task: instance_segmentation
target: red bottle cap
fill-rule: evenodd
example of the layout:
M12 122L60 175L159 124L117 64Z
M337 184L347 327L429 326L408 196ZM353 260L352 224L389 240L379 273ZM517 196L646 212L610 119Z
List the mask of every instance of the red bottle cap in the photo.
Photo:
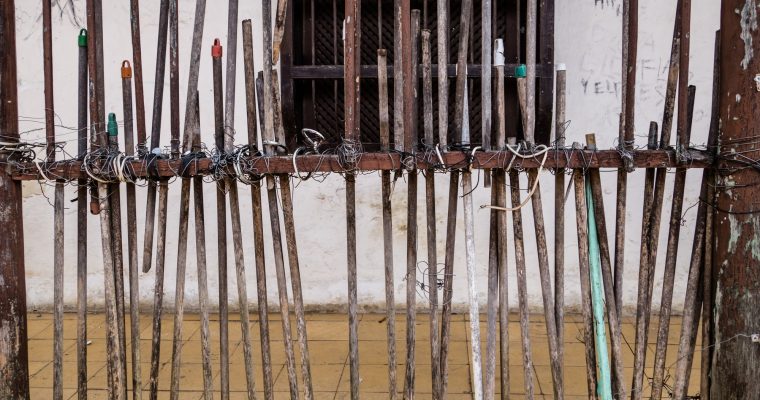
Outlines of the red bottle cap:
M212 47L212 57L217 58L221 58L222 56L222 47L220 43L220 41L217 37L217 39L214 39L214 43Z

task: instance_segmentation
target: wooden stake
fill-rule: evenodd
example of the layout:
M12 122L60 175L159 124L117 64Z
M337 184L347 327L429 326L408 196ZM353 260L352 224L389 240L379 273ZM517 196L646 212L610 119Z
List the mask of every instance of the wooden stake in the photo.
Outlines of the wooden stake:
M304 387L304 396L306 400L311 400L313 396L310 367L310 359L308 347L308 341L304 311L301 279L294 221L292 196L290 190L290 179L288 174L278 175L280 186L286 241L288 252L288 261L290 268L291 286L293 297L296 320L296 327L301 358L301 364L302 380Z
M581 300L583 315L583 342L585 346L587 386L589 399L597 399L596 386L596 359L593 334L593 318L591 308L591 296L589 266L588 228L588 220L585 190L584 174L582 170L574 170L573 181L575 192L576 214L576 224L578 228L578 242L579 264L581 287Z
M525 47L527 73L526 78L526 100L525 115L524 119L527 123L524 127L524 138L528 143L535 144L535 101L536 79L536 62L537 30L538 7L537 0L527 0L526 17L526 49ZM553 368L553 380L555 377L556 372ZM555 387L558 385L555 379ZM560 397L561 395L561 383L560 385ZM555 390L555 396L557 395Z
M345 141L349 147L360 143L360 76L359 72L361 65L360 49L361 37L361 0L346 0L345 4L344 41L344 67ZM352 400L358 400L360 379L359 372L359 347L357 310L358 306L357 291L357 264L355 185L355 175L350 171L346 175L346 217L347 239L348 318L349 322L349 371L351 394Z
M109 397L122 400L126 400L126 373L118 366L122 365L121 352L119 348L118 328L117 323L118 316L117 307L115 299L115 279L112 254L112 244L110 216L110 209L104 204L100 211L102 244L104 255L103 259L104 267L104 283L106 303L107 343L109 350L107 357L107 368L111 369L112 373L109 385ZM109 192L108 185L100 183L98 186L98 192L100 198L107 199Z
M291 339L290 320L286 277L285 273L278 205L275 175L266 175L268 204L270 212L270 221L278 288L280 310L282 318L282 326L286 357L286 362L291 399L298 399L298 384L296 376L294 351ZM273 86L272 53L271 2L263 1L262 6L264 57L263 74L265 111L264 116L266 129L263 134L264 141L273 142L276 134L274 94ZM275 146L267 145L265 149L267 155L274 155L277 151Z
M559 356L560 364L564 358L564 271L565 223L564 219L565 211L565 179L566 169L558 168L555 173L555 253L554 257L555 265L555 298L554 298L558 343L560 343ZM566 117L566 68L564 64L558 64L556 68L556 88L555 139L556 146L561 149L565 149Z
M558 341L554 302L554 294L551 284L548 250L546 243L546 234L543 219L543 210L539 177L537 169L528 169L528 187L535 187L531 200L534 222L543 302L550 356L554 394L555 398L564 398L562 367L559 348L561 344ZM523 78L518 78L518 85L519 91L518 95L520 106L523 116L523 120L528 128L525 134L525 138L528 143L533 143L534 138L532 136L534 127L532 125L535 114L534 103L531 99L530 91L531 83L535 85L534 80L529 77ZM530 15L527 21L530 25ZM519 88L528 88L526 91ZM528 43L529 49L532 44Z
M491 150L492 144L492 69L492 35L492 0L482 0L481 5L481 63L482 67L481 74L481 140L483 149L487 151ZM491 175L489 170L486 170L484 176L484 187L489 188L491 185ZM493 387L493 380L487 374L485 385L489 387ZM495 219L495 211L492 215L492 219ZM492 224L495 230L495 222ZM487 392L486 396L490 398ZM487 363L489 362L490 358L488 358Z
M449 33L448 29L449 25L449 0L437 0L437 47L438 55L437 59L438 93L438 137L441 148L446 149L448 144L448 113L449 83L448 76L449 52Z
M411 34L411 28L407 21L410 11L410 7L408 2L401 0L394 0L394 48L393 58L394 62L393 66L394 100L393 108L394 124L394 148L398 151L403 151L404 145L404 137L405 121L404 117L405 101L404 78L405 71L404 64L403 48L402 43L410 39L404 37Z
M86 400L88 375L87 368L87 251L87 179L81 177L78 181L77 196L77 339L77 391L79 400ZM87 120L87 104L88 96L87 73L87 30L81 29L78 41L79 46L78 103L78 157L83 158L87 152L88 145Z
M231 0L228 2L227 41L227 54L225 72L225 87L224 110L224 126L225 138L224 136L225 151L229 153L233 151L234 135L234 128L236 75L238 23L238 0Z
M286 14L288 6L288 0L277 0L277 9L273 41L273 51L272 62L276 64L279 60L280 50L281 45L284 35Z
M450 173L446 236L446 247L444 263L444 278L441 319L440 363L441 385L440 398L446 398L448 380L448 357L451 334L451 324L453 289L453 276L456 235L456 230L459 183L460 172L457 170L452 170Z
M491 400L495 397L496 345L498 302L498 278L498 242L497 213L494 209L490 211L489 252L487 302L487 329L485 371L485 379L483 383L484 398ZM492 87L491 78L491 16L492 6L490 0L484 0L481 11L482 19L482 56L483 74L481 82L482 128L482 148L487 151L491 151L491 91ZM485 170L484 188L491 187L491 205L496 204L499 189L491 186L491 170Z
M623 85L619 135L618 140L619 148L628 151L633 150L635 129L634 122L637 62L638 22L638 0L628 0L623 5L622 62L623 69L622 74ZM624 266L625 242L625 234L628 173L632 172L632 166L628 165L624 168L618 169L617 178L617 187L615 227L615 253L614 257L616 302L618 316L622 310L622 290ZM629 163L633 159L626 159L625 162Z
M53 265L54 285L54 296L53 369L53 400L63 400L63 291L64 255L64 190L62 181L57 181L55 185L54 206L54 261ZM51 8L51 1L43 1L43 33L45 117L46 139L46 163L55 162L55 153L56 149L55 134L54 90L53 73L52 25Z
M709 268L711 245L707 244L712 241L711 236L705 235L712 232L712 222L709 204L713 202L710 192L715 183L714 171L706 168L703 172L695 230L692 248L692 254L687 282L681 331L672 392L673 398L685 398L691 373L695 345L701 311L703 321L710 321L710 314L702 311L700 302L705 301L705 294L712 295L709 291L705 293L704 286L710 284L704 280L710 274L706 272ZM719 90L715 90L713 94L713 105L711 126L706 147L712 151L717 141L717 116L718 102L720 97ZM719 58L720 50L715 53L714 76L719 76ZM707 348L709 341L703 341L702 352L710 352ZM720 42L716 37L716 50L719 50ZM719 88L718 84L714 82L714 89Z
M440 388L441 384L438 315L438 270L435 195L435 168L428 168L425 174L426 195L427 233L428 294L430 305L430 312L429 316L430 328L432 391L434 399L440 399ZM431 32L425 28L422 32L422 63L424 138L426 146L434 146L432 84L432 62L430 37Z
M130 303L130 325L132 376L132 388L142 388L140 353L140 324L139 301L139 273L137 239L137 218L135 184L127 182L126 186L127 208L128 255L129 269ZM122 64L122 87L124 118L125 142L125 156L132 157L135 153L135 148L133 127L132 80L132 70L129 61L125 60ZM138 400L142 398L142 390L133 390L133 399Z
M252 209L254 236L254 249L256 269L258 306L264 390L264 396L266 400L272 400L274 396L273 392L274 380L272 370L271 355L269 337L268 302L264 249L263 220L261 198L261 186L259 180L255 180L251 186ZM251 20L243 20L243 42L245 77L246 109L249 146L257 147L258 139L256 109L257 104L256 89L254 81L255 70L253 52L253 42Z
M395 297L393 247L392 212L391 198L392 194L391 185L391 171L381 171L381 193L383 228L386 307L387 338L388 356L388 372L389 384L388 393L391 400L396 400L396 346L395 323ZM381 151L390 152L390 132L387 63L387 51L379 48L378 53L379 116Z
M290 189L290 179L288 174L277 174L280 185L282 207L290 272L298 339L301 356L301 367L304 390L304 397L308 400L313 399L313 390L311 381L310 362L306 329L300 271L293 213L293 204ZM280 143L285 143L284 129L281 122L282 116L277 74L275 69L272 74L273 78L273 97L274 131Z
M456 106L454 118L455 118L455 131L461 142L462 136L464 109L464 99L467 94L465 90L466 77L467 73L467 60L470 30L470 24L472 17L472 0L462 0L460 28L460 39L458 47L457 60L456 93L455 102Z
M235 255L236 275L241 323L241 329L247 388L249 400L255 398L255 383L253 361L252 340L250 330L250 323L243 243L238 189L236 180L225 178L225 184L229 191L230 213L232 223L233 243ZM227 77L224 108L225 116L223 131L224 135L224 152L231 155L234 150L234 130L235 76L236 64L237 34L238 4L237 0L232 0L229 7L228 32L228 47L226 73ZM223 392L223 399L230 394Z
M161 328L163 316L164 276L166 247L166 224L158 224L157 243L153 309L152 328L151 358L150 381L150 400L156 400L158 395L158 376L161 365L160 360ZM158 211L159 209L158 221L166 221L168 205L168 181L162 180L157 182L158 194Z
M159 14L158 37L154 91L150 151L152 152L159 148L160 144L161 118L163 103L163 95L165 74L167 39L169 16L169 0L161 0ZM152 261L153 243L155 224L156 200L157 183L153 180L149 180L147 193L143 259L142 269L145 274L150 270ZM166 221L159 221L159 226L165 226Z
M119 374L123 373L126 379L127 360L126 353L125 301L122 230L121 217L121 205L120 184L113 183L109 185L111 227L112 231L115 288L117 312L117 320L118 344L117 348L120 353L119 357L121 362L117 365L120 370ZM112 136L110 131L109 138L111 150L115 152L119 151L118 141L115 130ZM114 130L116 122L114 115L109 115L109 125L113 116ZM127 396L126 392L127 388L125 383L123 390L124 397Z
M115 324L116 337L112 343L113 347L113 352L118 353L118 361L113 364L114 371L112 376L115 390L120 391L114 396L126 399L127 395L126 370L126 345L124 297L123 269L122 237L120 211L120 201L119 184L108 184L109 198L110 225L112 245L111 249L113 256L113 273L116 316ZM118 139L118 129L115 114L111 113L108 117L107 129L108 133L109 152L119 152ZM116 384L117 380L124 384Z
M498 274L498 295L500 360L500 372L501 400L509 399L510 388L509 379L509 326L507 240L507 214L502 212L496 213ZM494 49L494 71L496 78L496 129L495 144L497 150L504 150L506 143L506 118L505 93L505 78L503 44L502 39L496 39ZM496 191L496 197L495 206L500 207L506 207L506 175L504 169L497 169L492 172L494 177L492 191Z
M458 200L459 170L450 170L450 176L447 218L444 275L441 322L440 358L440 385L439 398L445 398L447 389L448 377L448 356L451 331L451 318L453 290L453 267L455 251L456 229L456 220ZM446 151L448 144L448 112L449 84L447 67L449 62L448 48L449 44L449 0L437 0L437 19L438 81L438 114L439 118L438 135L439 145ZM458 130L457 135L462 134Z
M203 195L203 176L196 176L192 178L195 227L196 254L200 319L201 352L203 375L203 391L205 399L212 399L213 381L213 376L211 362L211 352L209 339L210 335L209 326L207 272L205 232L205 219ZM195 119L193 133L192 150L195 154L200 151L200 122L199 99L197 93L194 99L195 109Z
M704 259L702 267L702 330L702 338L701 345L703 349L701 360L700 392L704 400L709 398L712 373L712 358L715 340L713 335L715 328L715 316L712 311L715 297L716 284L713 280L713 251L715 242L714 229L714 215L716 210L712 207L708 207L705 216L706 221L705 232ZM708 141L708 148L712 154L717 154L717 149L715 145L720 125L720 105L721 80L716 78L721 76L722 69L721 65L722 55L721 33L719 29L715 36L714 77L712 95L712 108L709 134L712 138L713 142ZM716 199L715 184L715 173L713 172L708 181L707 192L704 199L700 198L701 202L707 205L715 204ZM688 375L685 375L686 381L683 386L688 388Z
M522 211L518 208L522 202L520 198L520 186L519 175L516 170L509 170L512 207L516 209L512 211L514 238L516 271L520 320L521 339L524 373L525 397L528 399L534 399L534 371L531 348L530 335L528 302L526 269L525 262L524 239L522 220ZM515 138L509 138L510 145L514 145Z
M224 100L223 147L216 146L221 152L222 148L229 155L233 150L235 99L236 65L238 14L238 0L233 0L228 2L227 41L227 54L225 75L226 79L225 102ZM220 338L226 342L220 352L221 371L220 376L221 398L225 400L229 398L229 361L228 328L227 284L226 257L225 253L224 262L219 264L220 277L224 276L224 282L220 278L220 299L224 298L224 307L220 304ZM217 191L217 201L224 200L225 186L230 190L230 206L238 202L238 198L233 198L233 192L237 193L237 187L231 188L237 183L231 180L224 179L222 190ZM252 376L252 366L250 358L250 340L243 342L248 344L248 348L244 347L244 356L246 356L246 377ZM247 297L244 302L240 301L241 320L248 320L247 305ZM238 256L237 246L235 249L236 269L244 268L242 253ZM247 385L249 393L249 397L253 396L253 379L247 379ZM250 331L249 326L240 324L244 338ZM243 288L238 281L238 291L245 293L245 282L242 283ZM223 224L225 228L224 236L226 240L226 219ZM233 244L236 246L235 235L233 230ZM223 206L218 212L225 211ZM247 311L243 317L243 308ZM224 287L224 293L222 293L222 282ZM238 211L238 225L240 220ZM231 209L231 215L235 211Z
M180 224L178 238L178 249L175 294L175 304L173 328L173 339L172 354L171 373L170 396L171 400L177 400L179 397L179 388L181 361L181 354L183 342L184 293L185 285L187 250L187 236L189 212L190 178L182 178L181 195L179 211L179 218Z
M654 363L652 397L657 400L661 399L664 380L664 372L671 313L674 281L682 217L684 194L687 168L677 168L674 182L668 239L666 251L665 266L658 332ZM679 132L679 145L688 147L694 104L694 98L696 90L695 86L689 86L688 91L689 98L687 109L684 113L689 116L684 138L683 133ZM681 122L679 116L679 131Z
M287 287L284 265L284 261L282 249L282 244L276 188L276 182L273 176L267 174L267 187L268 203L270 211L270 220L274 250L280 308L280 312L282 317L282 326L286 357L286 362L291 398L298 399L298 392L293 345L291 338L289 306L288 302Z
M417 266L417 169L409 170L408 184L407 242L406 285L407 314L406 323L406 363L404 393L404 400L413 399L415 390L416 300L417 278L416 270ZM404 65L404 99L404 125L405 129L404 146L404 152L413 155L417 152L418 136L416 120L418 84L416 72L417 61L416 54L417 41L419 37L420 19L419 10L411 10L411 19L405 15L402 25L402 31L407 31L405 27L408 21L410 25L410 35L404 35L403 51Z
M217 256L218 270L220 356L220 386L222 398L227 398L229 390L229 347L228 272L227 223L227 212L226 197L228 180L219 178L216 183ZM222 49L217 38L212 50L213 62L214 118L214 136L216 149L220 152L225 152L225 123L223 119L222 80L221 65Z
M137 140L136 147L138 154L144 155L146 151L146 133L145 108L142 60L140 22L139 0L130 0L130 16L132 40L132 45L134 81L136 128L137 131L136 136Z
M471 363L473 382L473 398L476 400L483 400L483 395L482 378L480 346L479 312L475 271L476 262L475 255L474 228L474 217L473 213L471 171L465 170L462 176L463 185L462 189L464 194L463 199L463 206L465 229L465 244L466 252L469 301L470 337L472 363Z
M153 214L155 210L154 200L156 185L158 190L158 221L159 231L157 235L156 256L156 270L154 291L151 356L150 385L150 400L157 400L158 394L158 377L161 366L160 361L161 329L163 310L163 295L166 248L166 236L168 197L168 180L160 180L148 187L143 268L144 273L150 269L154 223ZM172 157L178 156L178 140L180 127L179 122L178 43L178 17L176 0L164 0L161 4L161 8L159 20L159 35L157 55L155 94L154 101L151 140L151 151L155 152L160 144L161 113L163 100L163 83L165 73L167 33L171 24L170 45L170 120Z

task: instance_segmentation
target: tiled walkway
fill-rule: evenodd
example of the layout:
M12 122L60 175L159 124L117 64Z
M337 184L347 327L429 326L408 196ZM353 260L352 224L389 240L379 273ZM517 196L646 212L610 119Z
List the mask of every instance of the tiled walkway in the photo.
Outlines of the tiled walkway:
M306 319L315 399L349 399L349 383L347 318L345 314L309 314ZM360 362L362 399L387 399L387 353L385 316L378 314L362 314L360 322ZM29 352L32 399L52 399L52 380L53 328L51 314L29 314ZM469 344L469 324L463 315L454 315L448 385L449 399L470 399L472 385L470 373ZM565 326L565 389L569 399L586 399L585 359L578 316L568 316ZM183 361L180 399L201 399L202 381L199 322L197 315L185 315ZM89 399L106 399L105 331L103 314L88 315L88 375ZM531 336L536 379L535 386L537 398L551 398L552 387L545 329L542 316L532 315L531 320ZM429 326L427 315L418 313L416 356L416 399L427 399L431 397ZM289 399L288 384L279 314L271 313L270 327L276 399ZM236 314L231 314L230 328L231 378L231 399L244 399L246 387L239 321ZM64 398L76 399L76 314L66 314L64 325ZM519 329L516 315L512 315L509 328L510 340L510 392L517 398L523 398L524 388ZM169 381L171 372L172 318L169 314L162 323L161 366L159 379L160 399L168 398ZM141 357L142 381L145 400L150 364L151 315L143 315L141 319ZM399 390L403 390L405 350L405 316L397 315L397 375ZM258 321L253 320L252 328L257 397L263 399ZM674 366L680 332L680 319L673 319L671 326L666 367ZM217 315L212 315L211 330L214 381L218 391L219 358ZM694 356L695 362L689 394L696 394L699 389L699 351ZM624 342L624 360L628 383L632 373L633 357L630 348ZM626 318L623 330L625 339L632 349L634 337L634 321ZM482 348L485 352L485 315L481 318ZM655 319L650 328L649 341L653 344L657 327ZM655 346L650 343L647 364L651 366ZM499 377L497 373L496 387L499 392Z

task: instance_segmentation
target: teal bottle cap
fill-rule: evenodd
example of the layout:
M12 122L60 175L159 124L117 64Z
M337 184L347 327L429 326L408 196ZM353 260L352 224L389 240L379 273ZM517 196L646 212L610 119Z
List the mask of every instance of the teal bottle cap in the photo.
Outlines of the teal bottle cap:
M85 29L81 29L78 38L78 43L79 47L87 47L87 30Z
M107 127L108 135L113 137L118 135L118 126L115 113L109 113Z
M522 65L518 65L515 69L515 77L518 78L525 78L527 75L527 66L524 64L520 64Z

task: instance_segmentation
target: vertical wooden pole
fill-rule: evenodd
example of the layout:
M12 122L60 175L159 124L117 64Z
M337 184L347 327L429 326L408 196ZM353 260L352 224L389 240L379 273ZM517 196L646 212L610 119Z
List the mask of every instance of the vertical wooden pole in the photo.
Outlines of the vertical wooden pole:
M6 228L0 238L0 275L5 281L0 290L0 347L5 350L0 358L0 397L25 399L29 398L25 275L22 201L21 182L12 180L6 169L2 167L0 175L0 225ZM15 142L19 141L18 126L18 100L14 1L1 1L0 6L0 46L0 134L6 141ZM1 153L0 161L4 163L8 161L9 154Z
M361 63L360 41L361 37L360 17L361 0L346 0L345 4L344 41L344 61L345 133L344 140L351 146L360 141L359 130L359 118L360 81L359 74ZM359 373L358 330L357 307L358 309L357 288L356 209L355 198L355 174L349 171L346 175L347 261L348 291L349 351L351 400L358 400L360 378Z
M555 265L554 282L554 296L555 316L557 329L558 355L559 364L563 367L564 351L564 300L565 256L564 252L565 240L565 178L566 172L564 168L558 168L555 173L555 225L554 258ZM556 64L556 83L555 144L559 149L565 149L566 111L566 68L564 64Z
M396 364L395 301L393 246L391 190L391 171L381 171L381 184L384 256L385 287L386 303L388 362L388 381L389 399L396 400ZM387 66L387 49L378 49L379 121L380 131L381 151L391 151L390 138L389 104Z
M130 327L132 374L132 387L141 387L140 340L139 288L139 274L137 242L137 218L135 184L128 182L126 186L127 196L127 222L128 250L130 298ZM122 93L123 99L125 142L125 155L134 156L135 148L133 126L132 80L132 69L128 60L122 62ZM142 392L136 389L133 393L133 399L137 400L141 399Z
M715 289L712 264L714 254L713 250L715 245L714 230L715 223L714 218L716 211L713 207L707 207L705 218L706 219L705 234L704 256L702 264L702 282L701 286L702 296L702 325L701 339L702 347L709 347L701 353L700 384L701 398L705 400L709 399L713 349L712 345L714 342L713 337L715 317L713 310ZM708 142L708 149L714 156L717 152L716 144L718 139L720 123L720 110L721 88L720 84L721 64L721 35L719 29L715 35L714 72L710 132L713 142ZM707 185L707 192L704 201L706 205L715 204L716 182L714 169Z
M589 259L588 230L588 215L585 191L585 179L583 170L578 169L573 172L573 180L576 209L576 224L578 228L578 243L579 265L583 320L583 342L585 346L587 393L589 399L597 399L596 391L597 377L596 359L593 334L593 315L592 317Z
M151 136L149 150L151 154L160 144L161 118L163 107L163 97L166 63L166 55L169 18L169 0L161 0L160 5L158 29L158 36L156 62L156 71L154 77L153 106L151 126ZM151 268L155 224L156 202L156 197L158 185L154 180L149 180L146 201L146 211L142 270L146 274ZM165 226L165 220L159 222L159 226Z
M201 353L203 376L203 388L204 398L211 400L213 387L211 357L208 306L208 295L206 249L204 200L203 195L203 176L196 176L192 178L193 194L195 229L196 261L198 285L198 290L200 321ZM195 117L192 143L192 152L200 152L200 116L198 95L196 94L193 101L195 106Z
M53 290L53 373L53 400L59 400L63 398L63 300L64 248L64 194L63 181L57 181L55 185L54 206L54 229L53 270L54 279ZM46 135L46 162L55 162L56 145L55 140L54 82L53 77L52 22L50 0L43 0L43 40L45 123Z
M435 194L435 168L428 168L425 174L426 196L427 233L428 293L430 305L429 320L430 326L431 364L431 378L433 399L438 400L440 396L440 356L438 328L438 281L437 240ZM431 34L430 30L424 29L421 34L422 61L423 101L424 138L425 146L434 146L433 113L432 58Z
M360 21L361 13L361 0L346 0L345 4L344 43L344 78L345 116L344 139L349 148L360 142L359 124L360 79L361 53L360 49L361 31ZM356 232L355 175L349 171L346 175L346 211L347 245L348 314L349 330L349 359L351 400L359 400L359 378L358 327L357 310L358 306L357 289L357 255Z
M534 376L531 345L529 327L529 318L527 284L527 280L525 262L524 239L522 220L522 211L519 207L521 203L520 194L520 184L518 170L509 170L511 200L513 209L512 213L514 237L516 273L517 283L521 338L521 343L524 371L525 398L529 399L533 399L534 395ZM514 145L515 138L511 136L509 145Z
M757 383L760 379L760 365L757 361L760 345L747 336L760 333L760 319L757 311L760 307L760 257L757 252L757 231L754 227L760 224L760 215L756 211L760 187L754 185L758 178L756 170L750 168L726 169L724 163L719 163L715 215L715 244L713 266L717 289L714 299L715 322L714 341L721 344L714 348L710 393L712 399L737 398L758 398ZM757 10L755 1L723 0L721 12L721 30L720 119L721 123L720 154L730 157L737 152L753 159L758 158L757 149L750 145L758 124L757 101L757 75L760 70L759 44L760 32L757 28Z
M88 374L87 373L87 213L87 178L78 180L77 197L77 279L77 371L77 391L79 400L86 400ZM87 79L87 31L82 28L78 40L79 47L78 116L78 155L83 158L88 149L87 104L88 100Z
M264 400L273 400L274 395L273 391L274 381L272 370L271 355L269 335L268 306L264 249L263 219L261 193L261 184L259 180L254 180L251 189L252 217L253 221L255 264L257 283L257 291L261 352L264 389ZM247 125L249 146L257 146L258 140L256 108L257 104L257 92L253 51L252 25L251 19L243 20L243 42ZM258 97L260 105L262 99Z
M411 169L408 176L407 244L406 277L406 297L407 307L406 330L406 361L404 391L404 400L410 400L414 398L415 374L416 285L417 247L417 169ZM404 77L403 93L404 103L403 111L404 131L404 152L411 155L415 154L418 141L415 120L416 120L417 82L415 73L417 64L414 56L415 34L419 28L419 10L409 11L410 2L402 1L404 8L402 15L401 27L403 40L402 49Z
M500 374L501 400L509 399L510 390L509 377L509 324L507 242L507 212L499 212L496 216L496 221L498 288L499 338L500 356L499 360ZM506 139L505 77L505 64L503 39L496 39L494 47L494 63L496 111L495 147L497 151L505 151ZM504 169L498 169L493 172L493 188L496 192L496 207L506 207L506 175Z

